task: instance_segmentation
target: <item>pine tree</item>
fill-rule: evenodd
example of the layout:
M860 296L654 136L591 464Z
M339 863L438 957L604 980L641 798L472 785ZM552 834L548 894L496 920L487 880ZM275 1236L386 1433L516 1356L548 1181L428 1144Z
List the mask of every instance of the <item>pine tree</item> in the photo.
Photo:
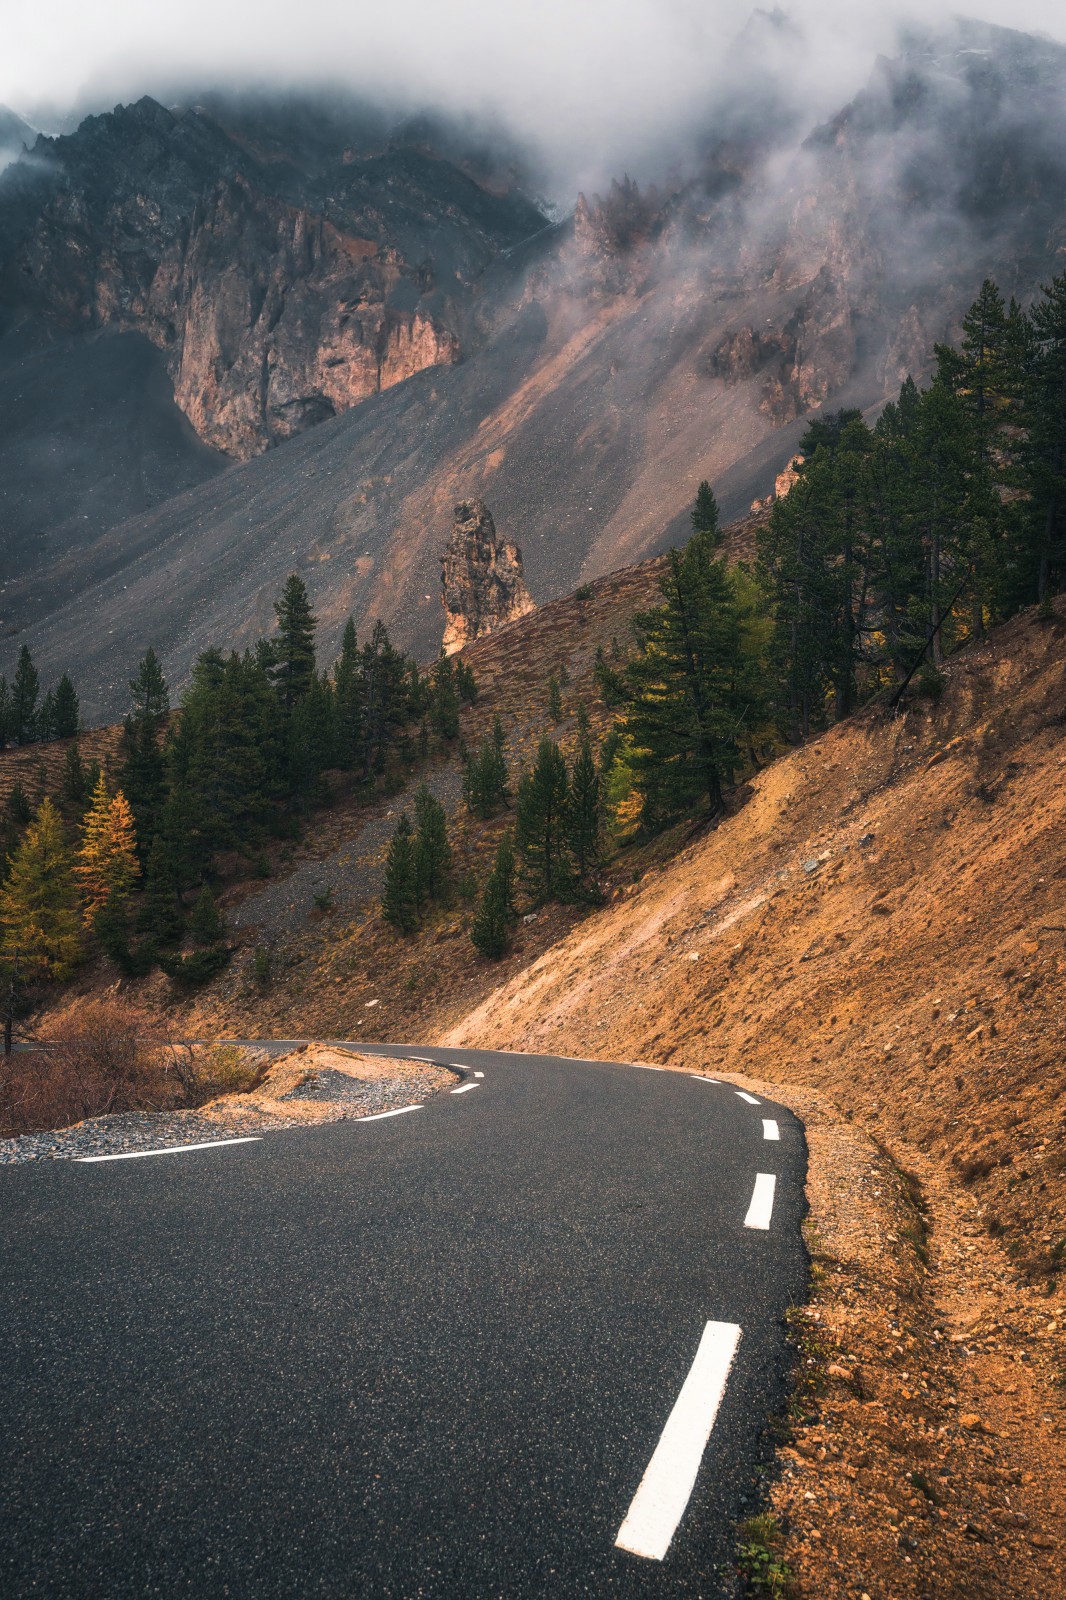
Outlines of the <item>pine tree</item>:
M653 823L683 812L704 800L713 815L723 807L723 786L741 760L737 737L759 701L760 662L747 645L744 611L724 561L711 559L702 536L695 536L683 550L670 552L668 571L660 582L665 604L636 618L644 642L642 651L626 668L629 702L624 731L633 749L633 761L645 801L646 819Z
M1030 313L1033 353L1026 399L1028 435L1024 456L1030 494L1026 519L1028 564L1032 586L1031 596L1045 606L1066 569L1066 274L1054 278Z
M411 710L408 665L403 655L392 647L385 625L378 620L373 627L370 638L360 652L360 670L363 722L360 762L364 778L384 770L388 757Z
M704 480L699 484L691 518L694 535L704 537L710 549L716 546L721 542L721 534L719 526L719 510L716 499L708 481Z
M194 903L189 922L189 931L195 946L202 948L208 948L223 943L225 938L225 922L210 889L205 885Z
M343 635L341 652L334 669L335 718L334 734L337 762L343 770L350 771L357 765L363 749L364 728L363 680L360 671L360 660L356 630L353 618L349 617Z
M6 881L0 893L0 956L8 965L18 962L22 971L49 979L62 980L70 976L81 955L77 910L71 860L59 815L51 801L46 797L17 850Z
M55 738L66 738L76 736L78 732L80 711L78 698L72 680L65 672L60 679L54 694L53 709L53 730Z
M160 663L153 648L149 647L130 685L133 707L124 724L125 757L120 777L121 786L136 817L139 856L146 864L161 824L166 798L166 767L161 735L169 709L169 694Z
M78 744L74 742L67 749L60 786L60 799L76 810L81 811L90 797L85 766L83 762Z
M169 693L160 661L153 647L149 646L138 668L137 676L129 681L133 705L131 715L136 719L148 719L158 728L165 719L169 710Z
M493 865L471 925L471 940L477 952L491 959L498 959L506 953L510 942L510 934L517 917L514 900L515 854L512 836L509 830L501 840L495 856Z
M37 702L39 690L39 678L27 646L22 645L10 693L10 736L20 745L31 742L36 734Z
M287 580L281 597L274 607L278 625L278 636L274 643L273 678L284 706L291 708L306 696L311 687L315 671L315 638L317 621L310 604L305 584L298 574L292 573Z
M11 699L6 677L0 674L0 750L4 749L10 737L13 737Z
M46 694L37 713L35 734L37 739L43 742L48 742L56 737L56 717L55 694L50 689Z
M164 839L158 835L150 848L145 874L145 892L139 909L138 924L141 931L151 936L159 946L174 945L180 941L183 930L183 917L178 887Z
M382 900L382 917L400 934L409 935L418 925L418 897L414 835L408 815L405 811L400 818L389 847Z
M462 703L471 705L476 702L478 694L477 686L472 669L459 657L455 662L454 670L456 691Z
M83 919L86 927L96 927L105 911L114 927L127 905L140 872L135 846L135 833L132 815L122 792L110 795L105 779L101 775L84 821L82 844L77 854L75 872L83 900Z
M568 785L565 761L558 745L546 737L541 741L534 766L521 780L518 791L515 842L516 851L530 894L538 904L567 893L571 882L566 844Z
M587 735L582 739L571 777L568 798L566 826L567 841L572 861L577 892L584 897L593 893L590 879L602 860L601 846L602 814L600 779Z
M415 837L415 885L417 902L421 905L428 901L438 901L445 897L452 860L451 848L448 840L446 816L442 805L423 782L415 793L416 832Z
M435 732L446 741L457 737L459 730L459 701L451 658L442 651L433 669L432 681L431 720Z
M7 797L5 810L16 827L24 827L29 823L33 814L30 803L21 780L16 779Z
M477 753L468 759L463 782L464 800L469 810L484 821L495 814L506 804L508 797L508 771L504 752L505 738L502 724L497 714L491 736L483 741Z
M553 672L549 678L547 701L548 714L552 722L557 725L563 719L564 711L559 680Z

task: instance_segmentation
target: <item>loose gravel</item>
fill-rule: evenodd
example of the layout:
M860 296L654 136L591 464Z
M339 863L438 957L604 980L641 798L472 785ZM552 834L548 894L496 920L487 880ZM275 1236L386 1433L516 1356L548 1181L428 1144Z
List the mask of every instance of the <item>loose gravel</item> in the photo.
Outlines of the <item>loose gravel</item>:
M175 1144L190 1143L363 1117L426 1098L441 1086L441 1069L425 1063L398 1062L396 1074L365 1081L328 1069L313 1072L306 1081L284 1095L281 1100L292 1103L293 1115L278 1114L253 1104L242 1109L239 1096L230 1097L224 1107L219 1104L210 1112L123 1113L88 1120L67 1129L36 1133L0 1140L0 1166L153 1149ZM300 1110L311 1101L318 1112L312 1124Z

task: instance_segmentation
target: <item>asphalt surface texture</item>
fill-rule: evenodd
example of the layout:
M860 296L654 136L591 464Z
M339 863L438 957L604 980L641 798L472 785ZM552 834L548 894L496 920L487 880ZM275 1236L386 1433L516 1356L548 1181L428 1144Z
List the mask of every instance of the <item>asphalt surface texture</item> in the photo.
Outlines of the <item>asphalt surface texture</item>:
M0 1390L0 1592L6 1597L327 1597L730 1596L735 1523L758 1508L758 1478L772 1457L771 1419L785 1401L789 1362L784 1313L806 1295L807 1265L800 1234L806 1158L802 1126L785 1108L746 1103L729 1084L619 1064L390 1045L377 1052L462 1064L476 1091L440 1093L409 1114L271 1133L258 1141L155 1158L37 1163L0 1172ZM663 1560L648 1560L614 1544L711 1320L738 1324L743 1332L693 1491ZM770 1229L745 1227L757 1172L777 1175ZM765 1116L777 1119L780 1141L765 1141Z

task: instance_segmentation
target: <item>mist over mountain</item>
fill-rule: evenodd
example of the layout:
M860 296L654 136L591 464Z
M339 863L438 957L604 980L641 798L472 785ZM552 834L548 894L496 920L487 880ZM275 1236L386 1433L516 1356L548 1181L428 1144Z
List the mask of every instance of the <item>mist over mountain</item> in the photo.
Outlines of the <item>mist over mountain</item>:
M415 115L353 95L215 91L166 107L146 97L48 140L0 176L0 423L5 541L17 556L0 599L4 631L23 634L49 671L79 662L87 706L119 711L132 661L153 641L179 680L197 650L221 637L249 641L267 624L279 580L296 565L305 575L328 634L382 614L404 644L433 655L441 630L437 561L458 499L485 498L503 535L524 547L527 579L537 600L665 547L682 531L697 482L711 479L729 515L766 493L812 410L847 403L875 408L951 334L986 274L1024 300L1055 270L1064 241L1066 47L977 21L906 29L830 109L811 109L858 58L846 28L818 77L803 81L813 20L759 12L706 56L709 91L654 167L647 142L639 170L553 206L544 145L503 131L468 78L463 113ZM142 420L135 433L92 405L96 365Z

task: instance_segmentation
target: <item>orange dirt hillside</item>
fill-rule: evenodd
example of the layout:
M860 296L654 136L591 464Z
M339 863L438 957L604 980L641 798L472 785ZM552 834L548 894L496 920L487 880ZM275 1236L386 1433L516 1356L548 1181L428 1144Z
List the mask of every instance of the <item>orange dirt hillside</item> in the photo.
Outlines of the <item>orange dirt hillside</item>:
M550 1050L602 1058L641 1058L820 1087L871 1129L947 1161L976 1192L989 1231L1004 1237L1020 1266L1038 1276L1054 1271L1066 1248L1066 1011L1066 605L1050 623L1026 613L950 663L942 701L922 701L897 718L872 708L759 773L742 808L544 952L445 1034L447 1043Z

